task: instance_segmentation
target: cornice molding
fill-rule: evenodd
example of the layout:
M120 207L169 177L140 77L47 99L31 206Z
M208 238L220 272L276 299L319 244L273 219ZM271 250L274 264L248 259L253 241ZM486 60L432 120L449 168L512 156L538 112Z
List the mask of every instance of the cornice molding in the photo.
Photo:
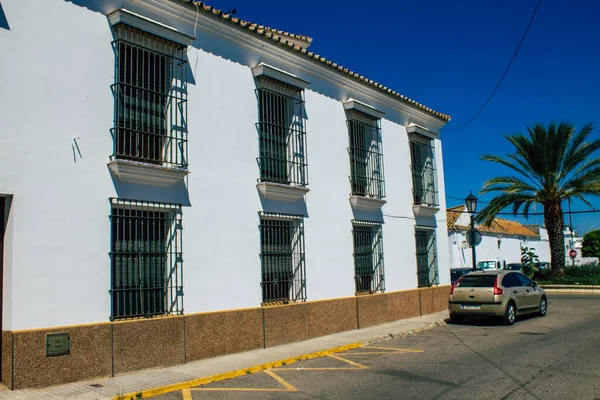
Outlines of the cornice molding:
M118 9L107 15L111 27L120 23L128 25L184 46L188 46L195 41L194 37L184 34L171 27L125 9Z
M281 201L294 202L300 199L311 190L309 188L289 185L280 184L269 182L259 182L256 186L259 192L265 198L271 200L277 200Z
M426 128L414 123L409 123L406 128L407 132L409 136L414 135L418 135L426 137L430 139L438 139L440 135Z
M351 195L349 198L349 202L353 208L359 210L372 211L376 211L381 209L388 201L382 199L363 196Z
M347 110L353 109L359 111L363 113L371 116L375 118L380 119L386 114L378 110L372 106L351 98L343 103L344 109Z
M310 85L310 83L288 72L261 62L259 65L251 69L254 77L262 76L266 76L285 83L298 88L304 89Z
M229 24L220 22L202 12L198 13L182 5L176 8L173 2L167 2L159 0L130 0L131 4L154 11L189 25L189 31L193 32L195 24L200 29L234 42L260 55L278 60L294 69L299 69L306 74L318 76L337 86L348 88L358 94L361 99L368 102L384 105L401 113L410 121L427 125L435 129L439 129L448 123L423 110L422 111L403 102L403 101L369 86L351 77L330 68L319 61L310 59L278 45L270 39L258 37L250 34L242 28ZM342 102L348 99L337 99ZM250 64L250 68L255 66Z
M413 205L413 211L415 216L422 217L426 218L435 216L435 215L440 209L439 207L423 205Z
M154 186L169 187L174 185L185 178L189 171L180 169L169 168L157 165L146 164L128 160L116 159L108 162L108 167L112 173L122 181L127 182Z

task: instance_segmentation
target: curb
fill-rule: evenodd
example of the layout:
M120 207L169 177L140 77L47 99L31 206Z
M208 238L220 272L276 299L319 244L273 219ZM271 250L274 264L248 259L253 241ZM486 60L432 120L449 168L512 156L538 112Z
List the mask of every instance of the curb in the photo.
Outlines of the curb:
M544 289L546 293L551 294L581 294L596 295L600 295L600 289L558 289L550 288L548 289Z
M396 338L409 336L415 333L426 331L446 324L443 320L419 328L395 333L391 333L387 335L336 347L321 351L309 353L276 361L270 362L219 374L164 386L130 393L113 396L113 400L123 400L145 398L156 396L175 391L192 387L229 379L248 374L252 374L264 370L291 364L302 361L325 356L389 340Z

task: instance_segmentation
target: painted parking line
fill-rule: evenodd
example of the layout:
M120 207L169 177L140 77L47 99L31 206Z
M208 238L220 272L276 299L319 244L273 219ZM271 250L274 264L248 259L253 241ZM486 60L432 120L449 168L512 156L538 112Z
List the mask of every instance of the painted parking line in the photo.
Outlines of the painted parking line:
M343 356L364 355L373 355L394 354L419 353L423 353L425 350L411 349L405 349L384 347L370 346L368 347L355 349L355 351L351 352L345 352ZM368 351L372 349L379 350L388 350L386 351Z
M299 390L274 372L283 371L338 371L342 370L347 371L356 371L370 369L370 367L345 358L349 356L366 355L399 354L416 353L423 353L425 350L413 349L397 348L370 346L365 348L359 347L343 352L344 357L332 354L325 354L324 357L340 361L351 366L349 367L276 367L276 366L261 371L275 379L281 386L280 388L226 388L222 387L218 388L203 387L195 388L185 388L181 390L183 400L193 400L192 395L193 392L207 392L211 391L230 392L298 392ZM363 351L372 349L379 350L388 350L386 351Z
M192 400L192 392L209 391L230 391L263 392L297 392L298 389L270 370L261 371L273 378L283 386L280 388L190 388L182 389L182 394L183 400Z
M418 349L395 348L385 347L371 346L367 346L369 347L365 347L365 349L375 349L390 350L395 352L412 353L420 353L424 352L424 350Z
M356 342L322 351L315 352L272 362L270 362L238 370L218 374L210 376L172 384L141 391L142 392L133 392L115 396L112 400L119 400L122 398L135 398L139 393L144 398L152 397L193 387L204 385L215 382L230 379L247 374L251 374L285 365L321 357L334 353L342 352L361 347L364 345L360 342Z
M369 369L369 367L363 365L347 359L334 355L329 355L325 356L327 357L341 361L347 364L352 365L352 367L307 367L285 368L277 368L276 371L316 371L339 370L358 370Z

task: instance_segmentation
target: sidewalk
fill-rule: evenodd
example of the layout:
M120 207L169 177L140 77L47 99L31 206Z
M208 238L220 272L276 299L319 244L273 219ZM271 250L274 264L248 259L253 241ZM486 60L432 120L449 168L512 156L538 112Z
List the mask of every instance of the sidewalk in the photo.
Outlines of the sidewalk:
M0 400L9 399L19 400L24 399L83 399L87 400L100 399L111 399L120 394L136 393L151 389L167 386L258 366L265 368L267 364L280 360L301 357L308 354L358 343L367 344L410 334L444 324L448 314L447 310L424 316L411 318L359 330L354 330L285 345L191 362L187 364L170 367L146 370L114 377L103 378L40 389L27 389L12 391L4 389L0 391Z

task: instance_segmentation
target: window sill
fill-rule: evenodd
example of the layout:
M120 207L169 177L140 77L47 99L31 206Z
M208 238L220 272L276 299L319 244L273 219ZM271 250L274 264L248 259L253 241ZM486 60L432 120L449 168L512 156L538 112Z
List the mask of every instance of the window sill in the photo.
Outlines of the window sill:
M118 159L109 161L108 166L112 173L122 181L126 182L165 187L169 187L174 185L183 179L190 172L186 169L172 168L157 165L144 163L130 160Z
M264 198L271 200L277 200L281 201L294 202L300 199L311 190L306 187L295 186L268 182L259 182L256 186L258 190Z
M376 211L381 209L383 205L387 203L387 201L379 198L375 198L363 196L351 195L349 200L353 208L361 210L370 211Z
M423 205L413 205L413 211L415 215L415 216L422 217L433 217L439 211L439 207L435 206Z

